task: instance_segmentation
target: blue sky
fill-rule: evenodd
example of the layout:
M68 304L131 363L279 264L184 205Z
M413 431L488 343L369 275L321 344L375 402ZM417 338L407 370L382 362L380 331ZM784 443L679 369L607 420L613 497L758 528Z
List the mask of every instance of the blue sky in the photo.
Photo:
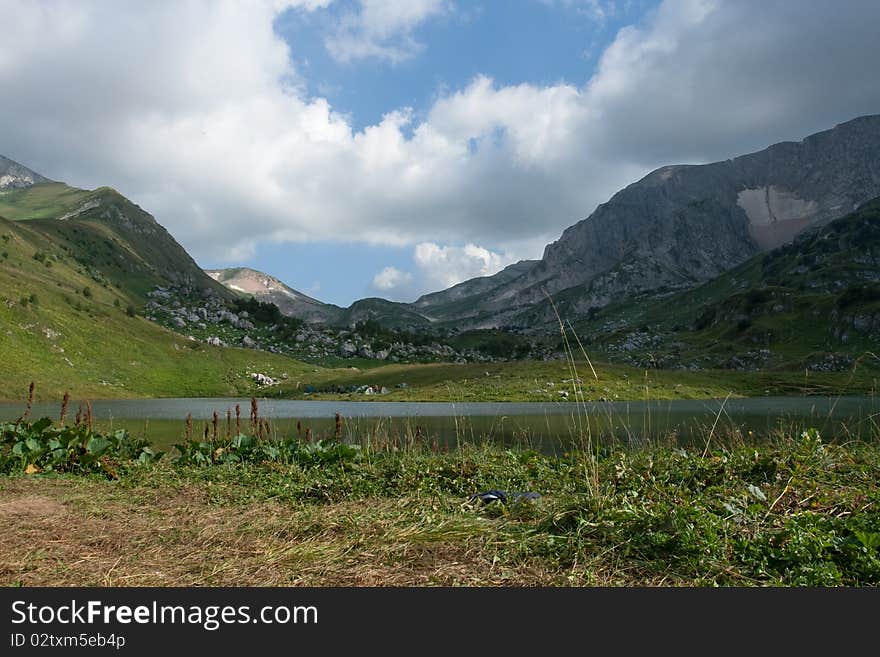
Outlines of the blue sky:
M332 32L342 16L357 9L355 2L336 2L324 10L308 13L291 8L275 21L275 30L290 45L294 60L298 63L310 95L325 97L340 111L350 115L352 126L358 130L378 122L385 113L404 106L412 107L417 116L423 116L439 93L453 89L460 89L479 74L489 76L502 86L529 83L541 86L564 82L582 86L593 75L598 57L621 27L637 21L657 3L645 0L622 5L600 19L586 2L543 2L539 0L491 0L450 4L450 10L434 15L412 31L413 37L424 48L399 63L370 57L342 62L332 56L323 40Z
M716 161L804 137L861 115L880 113L880 82L872 63L880 60L880 3L875 0L567 0L284 0L155 2L0 0L5 36L0 42L0 89L15 89L0 102L0 153L50 177L83 188L112 186L151 212L204 268L252 266L322 300L344 306L367 295L407 301L475 276L490 275L519 259L540 257L546 244L624 187L662 165Z
M567 83L580 87L593 76L599 56L621 27L638 20L657 3L637 0L612 9L609 4L601 16L590 3L525 0L450 3L411 31L418 46L400 62L370 56L342 62L331 54L324 42L334 32L343 16L358 11L357 2L338 2L312 13L292 8L277 18L273 27L289 46L308 95L326 98L336 111L346 114L354 131L379 123L386 113L404 107L411 108L415 124L424 118L438 96L464 87L477 76L489 76L500 86L528 83L539 86ZM414 269L412 248L330 242L305 244L261 244L245 264L277 276L296 289L327 302L343 306L366 296L394 296L403 300L414 300L416 295L434 288L406 288L398 295L372 286L373 277L387 266L405 273ZM542 251L533 248L510 259L539 258ZM565 220L570 224L581 217L571 216ZM490 243L481 245L492 250L498 246Z

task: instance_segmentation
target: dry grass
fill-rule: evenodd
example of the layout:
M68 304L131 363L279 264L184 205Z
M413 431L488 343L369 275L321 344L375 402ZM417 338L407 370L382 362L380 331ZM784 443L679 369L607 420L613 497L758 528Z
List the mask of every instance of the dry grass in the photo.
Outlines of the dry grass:
M411 500L376 500L297 506L270 501L238 507L210 504L204 491L197 488L115 490L113 484L90 480L0 478L0 518L6 529L0 536L0 583L7 585L44 586L310 586L539 585L562 577L545 571L542 564L501 565L493 556L493 520L473 516L434 521L423 504L410 504Z

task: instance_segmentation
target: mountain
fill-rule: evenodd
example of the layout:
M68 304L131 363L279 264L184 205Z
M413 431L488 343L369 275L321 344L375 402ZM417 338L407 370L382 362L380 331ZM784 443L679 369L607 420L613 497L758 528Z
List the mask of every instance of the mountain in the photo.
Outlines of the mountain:
M860 117L796 142L780 142L761 151L712 164L663 166L620 191L586 218L565 230L559 239L546 247L541 261L520 261L491 276L471 279L442 291L428 294L409 304L366 298L343 310L316 301L263 274L253 273L257 285L246 289L260 299L274 301L283 311L305 320L344 325L371 319L395 328L424 329L430 327L461 330L505 328L530 331L551 330L558 321L549 297L563 317L572 321L594 315L599 309L634 299L648 300L690 289L716 278L756 256L788 243L798 235L840 217L880 194L880 115Z
M491 276L474 278L442 291L424 295L412 303L394 302L374 297L357 300L346 309L316 300L298 291L271 275L246 267L205 270L208 275L234 292L255 298L260 301L273 303L286 315L311 323L350 327L360 322L374 321L390 329L418 331L444 325L447 320L457 324L462 316L475 317L481 313L480 300L484 294L520 276L539 261L525 260L511 265Z
M277 278L262 272L245 267L205 270L209 276L229 289L247 296L252 296L261 301L274 303L283 314L301 319L310 323L338 323L344 311L337 306L324 303L288 286Z
M46 183L52 182L50 180L31 170L1 155L0 156L0 191L29 187L35 184Z
M42 254L46 257L66 257L75 261L77 265L98 283L112 285L124 291L131 302L142 303L147 292L158 286L183 286L207 295L231 298L230 292L206 275L179 243L151 215L111 188L104 187L89 191L75 188L59 182L53 182L6 158L0 158L10 177L14 175L16 182L0 193L0 216L21 224L21 229L43 244Z
M311 323L347 327L352 327L358 323L372 320L387 328L414 330L427 328L431 324L428 319L408 304L397 303L378 298L360 299L347 308L321 302L294 289L269 274L246 267L233 268L207 270L207 274L230 290L240 295L252 296L259 301L275 304L283 314Z
M530 271L539 261L533 260L524 260L510 265L491 276L473 278L442 291L424 295L410 305L432 321L441 321L445 319L455 319L478 316L481 311L480 302L484 295L516 279Z
M431 321L409 304L388 301L380 298L367 298L356 301L344 311L340 321L342 325L352 327L361 322L372 321L390 329L416 332L431 328Z
M59 400L66 390L76 398L109 398L139 396L237 396L256 392L252 372L259 372L275 378L313 369L287 357L253 350L212 347L166 329L140 315L148 294L157 286L184 290L217 304L233 295L206 275L155 219L113 190L106 188L88 191L53 182L3 158L5 171L16 171L17 186L0 191L0 332L0 399L23 400L29 381L35 381L38 400Z
M779 367L807 369L851 369L855 357L873 354L880 339L880 197L867 202L846 216L805 231L789 243L766 253L761 253L716 278L697 287L659 299L643 298L612 304L575 325L580 335L589 336L593 349L601 349L629 363L645 366L697 365L702 367L723 366L744 369ZM865 364L879 364L872 355Z
M787 242L806 229L837 219L880 193L880 115L857 118L796 142L782 142L762 151L711 164L664 166L625 188L583 220L565 230L559 240L547 246L541 260L513 278L501 277L481 289L478 302L444 307L434 304L433 313L471 328L548 326L556 321L546 295L565 297L569 316L581 316L610 303L648 292L659 294L692 287L713 278L751 258Z

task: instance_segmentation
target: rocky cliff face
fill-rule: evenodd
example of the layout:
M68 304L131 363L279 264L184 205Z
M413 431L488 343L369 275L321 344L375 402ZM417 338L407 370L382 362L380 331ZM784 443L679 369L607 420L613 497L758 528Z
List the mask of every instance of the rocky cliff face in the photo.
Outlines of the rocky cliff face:
M0 156L0 191L30 187L35 184L52 182L51 180L1 155Z
M600 205L592 215L565 230L560 239L546 247L542 260L518 277L505 282L484 294L480 319L474 326L525 326L538 320L552 321L547 295L565 294L571 313L578 314L645 292L683 289L708 280L760 253L786 243L799 233L838 218L880 193L880 115L858 118L797 142L780 143L756 153L706 165L679 165L662 167L614 195L607 203ZM536 304L544 310L536 314Z

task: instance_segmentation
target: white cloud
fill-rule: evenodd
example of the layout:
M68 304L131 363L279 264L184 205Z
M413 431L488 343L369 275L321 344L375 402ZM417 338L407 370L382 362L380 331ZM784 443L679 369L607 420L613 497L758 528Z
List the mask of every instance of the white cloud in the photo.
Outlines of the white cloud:
M374 276L372 284L375 289L382 291L387 291L412 283L413 277L411 273L399 270L392 266L387 266L380 272Z
M424 46L417 41L413 33L415 29L427 20L448 10L446 0L358 0L359 9L342 16L338 30L324 40L328 51L337 61L344 62L366 58L374 58L395 63L405 60L421 52Z
M392 266L387 266L373 278L372 287L391 299L401 301L412 301L423 294L452 286L465 280L479 276L489 276L520 259L508 253L499 253L471 243L461 246L445 246L432 242L423 242L415 245L412 256L416 269L415 273L400 270Z
M426 291L447 288L471 278L495 274L506 266L518 260L508 254L497 253L474 244L468 244L463 247L441 246L432 242L424 242L416 245L413 258L420 270L423 283L421 291Z
M273 29L273 21L290 6L304 12L330 1L246 3L193 0L171 3L0 1L5 33L0 42L0 152L46 175L80 186L112 185L151 212L200 261L237 263L260 242L335 240L410 246L423 243L424 265L413 278L428 277L441 285L492 270L511 253L535 258L537 249L622 187L660 164L724 159L784 139L797 139L855 116L880 111L880 85L870 64L880 53L874 27L880 22L880 2L811 3L810 10L794 11L789 0L723 3L700 0L665 2L639 25L624 28L599 58L597 74L585 84L499 85L483 75L438 99L419 123L407 108L391 108L380 122L359 132L324 99L305 95L288 46ZM353 29L381 46L398 47L441 2L364 4ZM446 244L489 245L488 257Z

